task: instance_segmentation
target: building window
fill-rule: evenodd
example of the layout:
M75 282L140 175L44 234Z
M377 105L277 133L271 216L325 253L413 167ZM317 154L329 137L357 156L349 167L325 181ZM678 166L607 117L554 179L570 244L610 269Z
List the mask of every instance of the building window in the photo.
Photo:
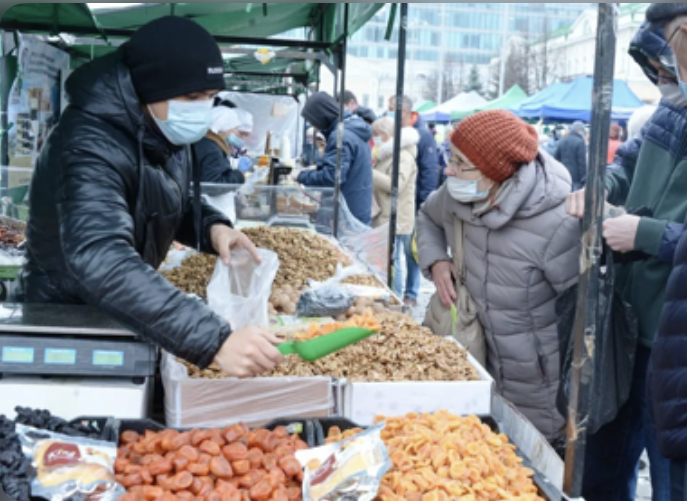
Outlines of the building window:
M363 94L363 106L368 107L369 107L370 101L370 95L368 94Z
M381 109L385 107L384 96L380 95L379 94L378 99L377 108Z

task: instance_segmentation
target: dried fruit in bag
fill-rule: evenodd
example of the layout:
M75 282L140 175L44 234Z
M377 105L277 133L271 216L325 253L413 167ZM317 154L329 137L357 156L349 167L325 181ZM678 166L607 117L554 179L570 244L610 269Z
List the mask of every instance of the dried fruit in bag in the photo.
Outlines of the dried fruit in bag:
M16 431L22 445L22 451L26 457L30 459L36 474L31 484L31 497L39 497L52 501L61 501L67 499L95 501L117 501L126 491L115 479L114 465L117 454L116 444L102 441L67 436L22 425L16 425ZM140 471L132 471L121 478L129 487L142 486L144 482Z

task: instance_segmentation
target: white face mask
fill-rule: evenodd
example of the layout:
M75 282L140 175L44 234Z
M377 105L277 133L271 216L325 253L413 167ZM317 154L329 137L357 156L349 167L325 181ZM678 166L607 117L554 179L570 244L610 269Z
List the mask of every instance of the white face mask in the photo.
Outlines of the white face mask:
M460 179L453 176L449 176L446 181L447 188L450 195L453 199L461 203L471 203L485 200L489 195L489 189L479 193L479 181L481 180L469 181Z
M661 94L663 98L672 104L687 104L684 97L682 92L680 86L673 84L659 84L658 87Z
M193 144L197 142L204 137L210 128L212 117L212 110L213 104L212 100L184 101L168 100L168 119L163 121L157 118L149 105L149 110L155 122L170 143L179 146Z
M383 142L380 136L374 136L373 139L374 144L377 146L381 146Z

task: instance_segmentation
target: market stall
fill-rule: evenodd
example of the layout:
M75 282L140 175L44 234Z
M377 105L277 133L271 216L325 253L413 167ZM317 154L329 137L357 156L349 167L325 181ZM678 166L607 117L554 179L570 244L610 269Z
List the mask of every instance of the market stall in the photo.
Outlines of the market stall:
M12 494L16 501L28 500L29 484L45 472L30 473L22 454L35 461L36 441L56 438L26 431L15 424L100 439L104 456L110 459L102 473L113 492L112 501L190 500L202 494L209 501L229 501L242 489L255 499L300 499L309 464L294 464L295 452L348 437L373 424L379 411L389 416L388 422L425 426L434 434L467 427L472 433L469 440L450 433L448 447L475 457L509 451L507 462L494 467L502 472L496 485L486 489L482 478L471 478L468 464L453 472L450 458L424 457L432 463L432 470L394 454L394 440L402 436L402 425L387 430L385 445L394 465L379 487L380 499L396 499L404 489L441 499L471 493L476 500L492 488L534 499L560 500L561 464L548 444L525 419L495 394L489 374L455 340L437 337L398 310L398 302L386 285L387 278L363 254L340 229L339 182L332 193L313 193L278 182L282 172L272 153L266 152L268 176L250 185L248 191L204 189L204 195L233 214L254 242L278 258L279 266L259 307L243 312L254 316L271 313L271 328L283 337L284 343L313 341L346 329L369 328L367 338L310 361L293 354L268 377L243 380L229 378L214 366L203 372L147 345L130 332L74 310L36 312L6 303L0 316L0 372L9 392L8 406L49 407L62 417L101 416L68 423L39 412L17 409L15 423L0 421L0 441L17 455L11 466L0 460L0 468L12 472ZM280 12L279 30L318 20L315 41L301 42L298 59L309 61L311 51L322 51L318 62L341 71L341 91L345 83L345 66L340 43L376 11L378 4L361 4L356 14L329 4L312 4L287 13L272 4L243 4L244 17L232 3L195 12L191 4L161 4L103 18L102 27L90 17L58 17L58 11L17 11L0 23L2 29L57 32L57 19L70 21L62 28L80 35L109 37L104 45L89 44L68 49L83 56L113 49L117 39L125 39L138 24L159 15L184 13L217 30L217 39L224 44L294 48L298 42L283 40L258 41L243 38L258 21ZM179 249L173 249L163 275L180 290L212 305L211 281L223 271L216 259L194 253L179 258ZM227 73L239 90L256 91L252 78L268 80L265 91L294 88L291 70L264 76L235 63ZM333 287L346 306L334 308L328 299L323 315L297 314L303 298L318 294L324 283ZM169 428L145 419L151 416L149 394L158 378L165 387L164 409L154 416ZM276 458L280 473L266 465L262 458L282 445L284 454ZM407 5L401 7L401 43L404 47ZM584 418L584 405L571 411L571 422ZM242 21L233 31L222 31L231 18ZM352 419L338 429L327 418ZM532 465L531 470L520 468L517 454ZM226 449L249 449L228 459ZM7 164L8 146L3 135L3 162ZM28 22L21 12L42 13ZM238 422L266 428L252 432ZM320 218L332 217L333 223L319 224ZM243 60L256 59L252 48ZM589 309L587 326L596 320ZM156 366L158 354L162 357L161 373ZM582 341L579 320L577 344ZM115 387L126 384L126 394ZM252 469L263 471L247 478ZM404 92L401 78L397 94ZM270 420L286 418L274 426Z

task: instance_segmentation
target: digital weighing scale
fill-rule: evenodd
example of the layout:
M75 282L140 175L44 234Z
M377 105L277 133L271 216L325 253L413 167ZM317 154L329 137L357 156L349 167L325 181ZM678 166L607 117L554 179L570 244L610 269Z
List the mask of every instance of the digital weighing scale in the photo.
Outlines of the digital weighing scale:
M155 347L138 339L134 333L125 329L103 314L88 306L75 305L13 304L0 304L0 414L14 415L14 407L18 406L46 409L63 418L70 419L81 416L116 416L120 418L143 418L148 412L151 377L155 375L157 352Z

